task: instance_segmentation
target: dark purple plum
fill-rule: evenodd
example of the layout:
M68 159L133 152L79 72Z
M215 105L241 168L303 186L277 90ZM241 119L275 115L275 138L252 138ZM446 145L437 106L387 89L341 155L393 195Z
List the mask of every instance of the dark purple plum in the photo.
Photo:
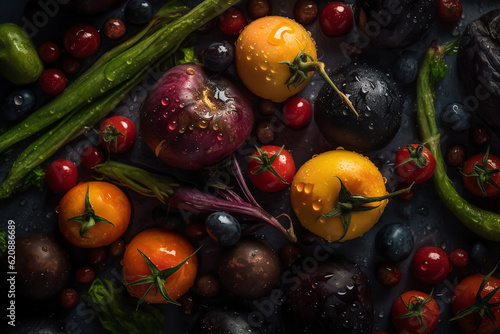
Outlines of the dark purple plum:
M233 153L250 136L254 119L250 99L246 90L232 82L224 74L214 76L199 64L182 64L174 67L165 73L148 94L140 109L140 133L147 146L166 164L179 168L193 170L213 165Z
M363 35L363 40L366 39L370 40L371 44L377 47L389 49L400 49L410 45L421 39L430 27L434 20L436 11L436 0L430 0L356 0L353 6L356 24Z
M316 266L312 266L310 261L303 260L304 267L297 271L294 276L285 275L283 280L286 285L285 294L286 298L283 306L284 320L289 334L313 333L318 334L334 333L339 334L359 334L372 333L373 321L373 307L370 288L366 277L355 263L341 260L330 260L320 263Z

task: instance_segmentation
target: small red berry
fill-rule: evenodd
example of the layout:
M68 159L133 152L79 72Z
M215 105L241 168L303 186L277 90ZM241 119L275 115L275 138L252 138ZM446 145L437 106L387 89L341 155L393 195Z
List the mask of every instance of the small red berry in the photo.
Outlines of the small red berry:
M329 36L339 36L347 33L352 28L353 22L353 15L351 10L346 4L342 2L336 1L337 2L332 2L326 5L324 9L321 11L319 20L321 29L322 29L323 33Z
M114 17L108 19L105 23L103 28L104 34L108 39L114 40L118 39L124 36L126 32L126 27L125 23L121 19Z
M87 24L78 24L69 28L65 34L63 39L64 41L64 46L67 52L71 55L77 58L85 58L90 56L96 52L99 48L101 40L99 32L93 27Z
M53 69L48 69L43 72L39 77L38 82L42 90L46 93L52 95L56 95L60 93L65 90L66 86L66 79L65 75L62 71L58 69L52 68Z
M226 35L234 36L239 34L246 24L246 20L242 12L235 8L231 8L222 14L222 16L219 22L219 30Z
M38 53L43 62L52 63L58 60L60 55L60 49L59 47L56 43L48 41L43 43L42 43L38 49Z

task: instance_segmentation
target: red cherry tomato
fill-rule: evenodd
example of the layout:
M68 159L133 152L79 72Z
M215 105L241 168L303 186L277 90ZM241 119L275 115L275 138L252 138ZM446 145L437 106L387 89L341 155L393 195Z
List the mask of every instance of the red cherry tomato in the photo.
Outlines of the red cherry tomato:
M435 158L429 150L424 146L420 144L411 144L400 149L396 155L395 160L395 172L405 183L410 184L414 183L419 184L424 183L432 177L436 164Z
M328 4L324 7L320 14L320 18L319 20L321 29L326 35L331 36L337 36L342 35L348 32L352 28L353 22L353 15L351 9L343 2L336 1Z
M460 268L466 267L469 262L469 257L468 252L462 249L454 249L449 255L449 259L453 267Z
M462 5L460 0L437 0L437 5L436 9L438 18L446 22L452 22L457 20L461 17L462 13Z
M222 16L219 22L219 30L226 35L234 36L239 34L240 32L247 23L246 19L241 11L235 8L231 8L222 14Z
M58 69L52 68L44 71L39 77L38 82L42 90L46 93L52 95L56 95L60 93L65 90L66 86L66 78L63 72Z
M57 159L50 164L46 171L45 176L45 180L47 184L51 190L57 193L64 193L66 192L76 185L78 178L78 173L76 165L72 161L65 159Z
M87 24L78 24L69 28L66 32L63 39L64 46L67 52L71 55L77 58L85 58L90 56L96 52L99 48L101 41L100 34L94 27Z
M391 310L391 319L397 333L414 334L430 334L434 332L438 324L440 312L437 304L433 297L423 292L417 291L407 291L402 294L394 303Z
M54 42L46 41L41 44L38 49L38 53L43 62L51 63L54 62L58 60L60 55L60 50L59 46L55 43Z
M251 182L259 189L266 192L276 192L284 189L289 186L296 172L294 160L289 151L282 147L271 145L259 147L250 158L248 165L248 176Z
M103 147L104 148L112 153L122 153L130 149L136 141L136 127L132 120L124 116L112 116L104 121L100 126L99 135L100 142Z
M97 165L104 162L105 160L105 155L99 148L91 146L85 148L82 153L81 156L81 162L84 167L90 170Z
M296 96L288 99L283 108L283 114L286 124L293 128L301 128L308 124L311 119L312 115L312 107L309 101L301 97Z
M497 171L500 169L500 158L488 152L475 155L466 160L462 170L463 176L463 181L465 188L475 195L483 197L491 197L500 193L500 172Z
M444 280L450 272L451 269L447 254L441 248L433 246L428 246L420 249L413 256L410 266L413 275L418 279L429 284L438 284Z

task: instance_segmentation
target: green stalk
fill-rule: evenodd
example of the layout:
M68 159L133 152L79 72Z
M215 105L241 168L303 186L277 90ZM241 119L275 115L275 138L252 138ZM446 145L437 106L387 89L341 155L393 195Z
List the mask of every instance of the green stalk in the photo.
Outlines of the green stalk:
M106 93L115 87L119 86L132 77L141 70L173 51L188 35L240 0L206 0L183 16L168 24L161 27L150 35L140 40L133 46L121 53L101 63L90 71L81 76L62 93L47 104L16 125L0 136L0 153L19 141L32 135L65 116L67 114Z
M0 185L0 200L8 198L16 189L20 181L34 168L46 160L63 146L89 129L101 119L107 115L140 80L144 71L137 73L133 79L128 81L123 85L118 87L105 97L101 97L85 107L73 111L61 121L52 129L31 143L15 160L6 178Z
M436 191L444 204L464 225L476 234L483 238L495 241L500 243L500 215L480 208L470 203L458 194L452 182L447 175L446 166L440 147L440 134L436 122L433 88L435 84L445 77L448 68L444 58L446 49L445 46L437 46L433 43L427 51L423 59L419 72L417 80L417 116L422 140L432 153L436 160L436 167L433 176L433 181L435 185Z

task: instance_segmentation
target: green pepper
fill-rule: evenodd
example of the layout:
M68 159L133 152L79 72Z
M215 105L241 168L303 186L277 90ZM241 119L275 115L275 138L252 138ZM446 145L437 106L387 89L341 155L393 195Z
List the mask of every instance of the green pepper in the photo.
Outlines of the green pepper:
M13 23L4 23L0 25L0 75L9 81L17 85L29 84L35 82L43 70L43 65L35 47L30 39L20 26Z

